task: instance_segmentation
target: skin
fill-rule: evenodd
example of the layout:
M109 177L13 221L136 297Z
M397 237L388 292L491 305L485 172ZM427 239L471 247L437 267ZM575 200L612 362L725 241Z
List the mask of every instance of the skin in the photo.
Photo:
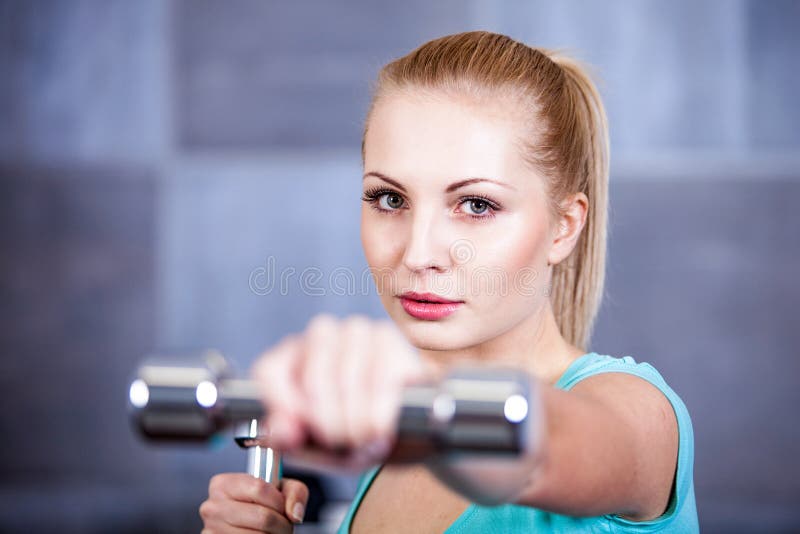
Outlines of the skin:
M551 387L571 363L585 352L561 337L547 293L553 266L565 260L573 250L587 219L588 199L581 192L564 199L562 216L549 214L543 177L526 163L518 149L521 131L512 106L500 102L483 106L447 95L399 93L382 96L373 110L365 140L363 192L388 191L362 203L361 240L380 298L392 322L375 321L359 315L341 319L323 314L312 319L304 332L287 336L260 357L252 369L269 412L272 444L296 459L360 469L384 459L392 440L403 386L418 380L438 376L450 366L465 360L522 367L540 382L546 434L537 464L522 470L524 481L512 502L571 515L620 514L635 521L659 517L667 506L675 471L678 445L677 422L669 401L656 387L633 375L609 372L585 379L568 392ZM405 467L386 466L380 471L354 518L352 532L399 531L442 532L470 503L421 466ZM407 315L397 296L408 290L433 293L464 303L450 316L433 322ZM506 277L508 291L472 284L488 271ZM237 500L229 491L216 505L230 517ZM284 514L289 505L261 503L268 513ZM448 187L473 177L493 180L470 183L448 193ZM345 458L332 454L333 447L346 447L352 452ZM306 446L310 439L318 446L312 457ZM227 488L237 485L221 474Z
M364 188L386 186L403 193L372 173L389 177L405 186L403 207L392 212L379 211L366 202L362 208L361 237L367 261L376 272L394 272L392 277L377 277L378 293L391 319L413 345L420 348L423 360L445 367L461 359L515 364L553 382L582 351L568 344L559 333L545 290L551 276L550 266L563 260L572 250L585 222L588 201L582 193L575 196L563 221L556 223L548 218L543 180L521 159L516 144L518 129L513 117L502 109L488 110L449 99L398 95L376 106L366 138ZM434 293L466 303L453 315L441 321L421 321L408 316L396 295L409 290ZM501 207L492 214L484 205L458 199L472 195L486 196ZM493 273L496 280L507 280L508 291L500 291L500 285L480 287L481 273ZM443 194L449 184L475 177L491 179L500 183L478 182ZM483 219L470 217L479 212ZM449 286L455 290L437 290Z

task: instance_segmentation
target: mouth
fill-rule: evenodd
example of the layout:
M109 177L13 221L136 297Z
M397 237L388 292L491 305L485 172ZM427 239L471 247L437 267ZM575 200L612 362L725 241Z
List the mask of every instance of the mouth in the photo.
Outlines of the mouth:
M416 319L430 321L443 319L457 311L464 301L451 300L431 293L422 293L408 292L399 296L402 306L406 313Z
M423 303L442 304L451 304L462 303L465 301L451 300L432 293L425 293L407 292L399 296L402 298Z

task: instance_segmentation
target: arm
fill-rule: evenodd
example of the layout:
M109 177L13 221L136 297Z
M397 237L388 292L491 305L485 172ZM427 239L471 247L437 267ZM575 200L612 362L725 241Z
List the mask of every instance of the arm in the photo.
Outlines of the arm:
M616 513L637 521L659 516L667 506L676 466L678 441L677 421L668 398L646 380L626 373L610 372L586 378L568 392L540 383L537 410L542 410L542 441L529 457L508 462L471 461L436 464L433 472L455 491L485 504L512 502L561 513L586 516ZM404 380L426 376L415 353L392 327L356 317L339 324L333 317L320 316L310 323L304 336L290 336L260 358L253 368L266 405L271 407L267 425L272 429L271 442L286 452L300 452L308 435L333 450L339 445L367 451L368 444L385 443L393 434ZM340 457L332 454L329 462L342 462ZM378 366L370 356L381 355ZM380 456L373 452L365 458Z
M544 456L527 486L515 499L517 503L571 515L586 516L616 513L636 521L656 518L666 510L676 469L678 446L677 420L669 400L654 386L642 378L626 373L609 372L593 376L580 382L569 392L550 387L542 388L542 397L547 423Z

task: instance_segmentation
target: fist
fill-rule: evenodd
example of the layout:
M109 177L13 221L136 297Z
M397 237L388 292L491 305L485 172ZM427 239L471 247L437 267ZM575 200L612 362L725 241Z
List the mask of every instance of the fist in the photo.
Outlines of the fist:
M280 482L280 488L245 473L226 473L213 476L209 484L209 498L200 505L199 512L204 523L203 534L237 533L244 532L292 533L295 523L301 523L309 494L305 484L297 480L285 478Z
M372 320L363 316L352 316L342 320L326 313L313 318L302 333L289 335L263 354L254 364L252 372L268 410L266 424L270 434L271 446L298 455L309 441L322 446L322 459L317 452L316 460L355 469L364 467L388 452L394 440L403 387L430 374L434 371L422 363L417 352L390 322ZM348 451L347 460L334 451Z

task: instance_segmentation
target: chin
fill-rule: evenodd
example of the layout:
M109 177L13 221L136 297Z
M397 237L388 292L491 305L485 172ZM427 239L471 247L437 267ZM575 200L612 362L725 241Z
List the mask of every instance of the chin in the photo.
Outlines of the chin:
M412 318L402 318L404 320L395 322L403 334L413 346L421 350L444 351L460 350L471 345L465 337L463 328L459 328L456 324L442 321L418 321Z

